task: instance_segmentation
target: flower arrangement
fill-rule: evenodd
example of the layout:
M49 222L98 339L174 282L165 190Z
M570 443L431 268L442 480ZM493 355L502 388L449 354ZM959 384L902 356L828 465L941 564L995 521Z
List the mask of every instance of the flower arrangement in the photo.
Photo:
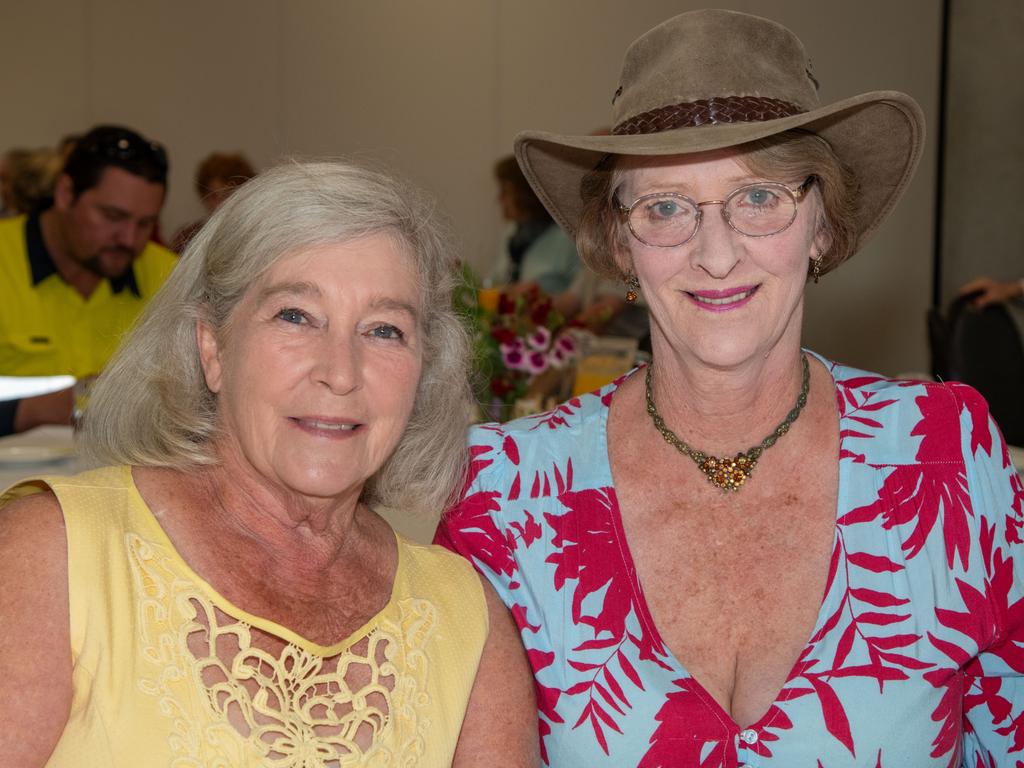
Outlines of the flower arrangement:
M456 306L469 322L474 338L478 398L489 418L500 419L508 416L514 403L524 397L542 398L557 394L564 377L560 374L574 359L578 351L578 345L561 314L554 309L551 298L534 285L514 294L501 293L494 310L484 307L465 289L456 295ZM467 272L467 282L472 286L472 274Z
M564 369L577 354L577 342L568 331L564 318L553 308L551 299L534 286L515 297L504 294L500 297L497 310L490 318L489 332L497 347L497 358L491 362L490 393L507 405L528 394L537 395L551 394L548 390L551 376L538 387L545 373Z

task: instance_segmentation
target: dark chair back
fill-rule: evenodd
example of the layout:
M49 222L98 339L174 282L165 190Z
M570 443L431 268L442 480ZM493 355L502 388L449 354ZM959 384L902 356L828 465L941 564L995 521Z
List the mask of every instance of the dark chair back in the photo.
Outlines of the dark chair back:
M972 296L961 296L952 303L945 317L933 310L929 314L928 322L932 356L933 372L939 379L961 381L977 389L988 402L993 417L1010 445L1024 445L1024 342L1017 324L1005 304L993 304L979 310L971 305Z

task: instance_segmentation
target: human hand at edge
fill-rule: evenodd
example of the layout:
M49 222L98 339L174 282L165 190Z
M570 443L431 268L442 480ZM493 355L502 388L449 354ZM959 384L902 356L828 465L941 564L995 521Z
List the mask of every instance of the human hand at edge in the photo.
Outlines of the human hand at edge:
M973 299L972 305L979 309L992 304L1009 301L1024 296L1024 281L1000 282L988 277L980 277L962 286L959 290L959 294L962 295L979 292L978 296Z

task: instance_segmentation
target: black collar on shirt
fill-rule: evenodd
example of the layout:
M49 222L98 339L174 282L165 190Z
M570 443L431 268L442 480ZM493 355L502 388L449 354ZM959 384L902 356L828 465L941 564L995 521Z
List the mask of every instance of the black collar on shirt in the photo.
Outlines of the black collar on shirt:
M26 247L34 287L53 274L59 274L57 269L43 239L40 214L30 214L26 220L25 227ZM137 297L141 296L134 273L134 268L132 267L116 278L108 278L113 294L118 294L126 288Z

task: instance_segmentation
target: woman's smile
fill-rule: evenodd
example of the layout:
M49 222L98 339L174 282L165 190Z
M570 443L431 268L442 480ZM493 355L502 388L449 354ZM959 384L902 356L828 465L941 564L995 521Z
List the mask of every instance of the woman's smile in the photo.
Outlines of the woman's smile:
M704 310L715 312L722 312L737 309L747 304L757 291L761 285L753 285L751 286L742 286L730 289L714 290L683 291L693 304Z
M322 417L289 417L289 421L304 432L319 437L325 437L331 439L342 439L350 437L363 429L365 425L356 421L344 419L333 419Z

